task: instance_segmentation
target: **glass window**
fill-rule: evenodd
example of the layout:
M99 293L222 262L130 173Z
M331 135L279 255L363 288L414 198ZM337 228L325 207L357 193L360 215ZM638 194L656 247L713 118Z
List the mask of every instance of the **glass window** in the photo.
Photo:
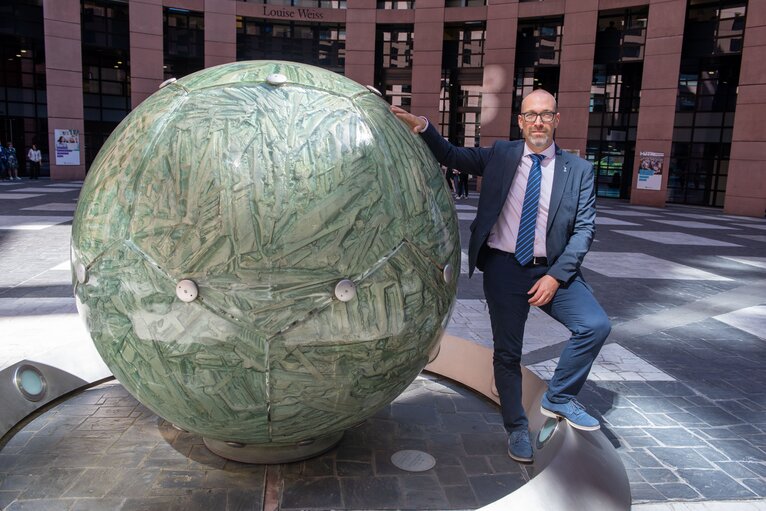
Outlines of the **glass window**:
M237 60L251 60L268 59L289 60L318 66L343 75L345 64L345 24L328 24L285 22L243 17L239 17L237 32Z
M643 68L643 59L648 13L647 8L603 12L599 15L591 90L589 124L585 158L593 162L596 175L597 196L629 198L633 173L635 145Z
M182 77L204 68L204 15L200 12L183 9L163 7L164 71L165 79Z
M413 24L403 25L378 25L376 32L375 73L375 88L381 92L386 100L393 105L401 106L409 110L411 99L411 93L413 37Z
M5 145L8 141L12 141L17 151L20 175L25 175L27 150L34 142L41 150L44 157L42 168L43 175L47 173L48 165L47 161L48 155L45 60L45 51L43 27L43 8L41 0L7 0L0 3L0 142Z
M691 0L687 11L681 60L668 185L668 202L722 207L725 194L726 180L723 176L727 173L741 61L741 46L745 23L746 5L745 0Z
M85 0L82 4L82 39L83 99L85 107L85 124L84 145L86 170L89 168L103 144L116 126L131 110L130 91L129 35L128 6L125 2L106 0Z

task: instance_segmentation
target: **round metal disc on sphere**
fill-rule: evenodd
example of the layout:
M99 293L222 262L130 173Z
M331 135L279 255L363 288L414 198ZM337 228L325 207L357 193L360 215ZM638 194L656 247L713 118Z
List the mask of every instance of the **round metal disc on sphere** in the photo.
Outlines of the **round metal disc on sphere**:
M72 259L88 267L89 285L75 287L77 302L98 352L127 391L167 421L202 437L218 451L267 462L309 456L335 444L343 433L395 399L419 375L439 341L455 298L456 278L445 284L442 264L459 267L460 253L456 214L440 167L422 140L389 111L389 105L364 86L327 70L291 62L249 61L208 68L167 84L132 110L103 145L83 185L72 228ZM191 284L204 292L195 299ZM226 441L246 445L239 450Z
M176 287L176 294L179 299L184 302L191 302L195 300L198 296L198 289L196 284L193 280L184 279L179 282Z
M356 287L353 281L347 279L343 279L336 285L334 293L337 299L343 302L347 302L353 299L356 294Z
M284 84L288 80L286 76L280 73L274 73L269 75L266 79L267 82L272 85L280 85Z
M76 263L74 268L75 270L75 276L77 280L81 285L87 282L87 270L84 264L80 263Z
M451 264L447 264L444 266L443 273L443 277L445 282L447 283L451 283L453 279L454 275L454 268Z

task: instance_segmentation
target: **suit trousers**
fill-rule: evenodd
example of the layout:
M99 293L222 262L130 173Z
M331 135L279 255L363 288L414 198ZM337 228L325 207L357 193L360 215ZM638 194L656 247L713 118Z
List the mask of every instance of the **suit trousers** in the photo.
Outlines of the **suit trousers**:
M521 266L512 254L489 248L486 252L484 264L483 286L489 309L494 343L493 360L495 383L500 399L501 411L505 427L508 432L528 428L528 421L522 405L521 360L524 331L530 307L528 291L538 279L546 274L548 267L543 265L531 265ZM546 395L552 402L564 403L574 398L584 385L592 365L611 329L608 317L581 276L577 275L572 281L560 287L550 302L540 309L569 329L571 335L562 352Z

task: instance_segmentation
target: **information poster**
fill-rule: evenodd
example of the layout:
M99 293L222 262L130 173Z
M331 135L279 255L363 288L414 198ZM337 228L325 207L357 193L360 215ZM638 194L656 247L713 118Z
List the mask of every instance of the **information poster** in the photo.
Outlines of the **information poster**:
M54 129L55 137L56 165L80 165L80 145L79 130L69 129Z
M639 162L637 189L661 190L664 153L642 151L639 154Z

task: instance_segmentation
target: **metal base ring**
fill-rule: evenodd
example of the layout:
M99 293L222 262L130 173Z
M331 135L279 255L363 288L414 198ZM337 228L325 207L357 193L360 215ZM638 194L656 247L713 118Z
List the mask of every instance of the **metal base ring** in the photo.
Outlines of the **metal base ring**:
M207 438L203 437L203 441L210 451L221 457L242 463L259 464L277 464L294 462L317 456L335 447L343 437L345 432L341 431L312 439L313 440L287 444L240 444L236 442L230 442Z

